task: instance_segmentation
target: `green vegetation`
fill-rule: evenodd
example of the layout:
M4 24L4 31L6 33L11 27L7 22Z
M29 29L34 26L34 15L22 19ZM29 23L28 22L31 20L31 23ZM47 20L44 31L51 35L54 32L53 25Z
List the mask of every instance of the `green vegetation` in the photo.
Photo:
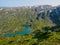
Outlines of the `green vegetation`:
M36 20L36 18L37 14L35 13L40 13L39 12L40 10L38 7L37 12L34 11L36 10L33 8L29 8L29 7L27 8L23 7L25 8L22 7L20 8L5 8L1 11L0 12L0 45L60 45L60 26L56 25L53 23L51 23L51 19L50 21L47 17L47 14L46 14L43 15L43 19L44 18L44 15L46 15L45 18L47 19L44 19L43 20L40 16L39 20ZM22 31L26 28L22 26L24 24L32 24L30 25L32 29L33 28L30 34L21 35L17 35L12 37L5 37L4 34L7 33L14 33L18 31L18 32L21 31Z

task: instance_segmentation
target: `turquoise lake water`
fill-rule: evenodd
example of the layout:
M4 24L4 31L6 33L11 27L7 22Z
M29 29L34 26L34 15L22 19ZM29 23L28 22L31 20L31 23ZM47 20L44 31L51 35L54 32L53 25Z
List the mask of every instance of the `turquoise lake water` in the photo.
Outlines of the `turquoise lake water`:
M23 27L27 28L20 32L16 32L13 34L9 33L3 34L7 37L10 37L18 35L22 35L29 34L31 32L32 28L30 27L26 24L24 25L23 26Z

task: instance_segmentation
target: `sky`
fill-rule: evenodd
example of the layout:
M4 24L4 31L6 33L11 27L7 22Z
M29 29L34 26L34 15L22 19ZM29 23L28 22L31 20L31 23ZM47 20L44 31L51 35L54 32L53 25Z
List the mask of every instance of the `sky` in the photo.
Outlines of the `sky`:
M44 5L50 5L55 6L60 5L60 0L0 0L0 7L12 7L25 6L31 6Z

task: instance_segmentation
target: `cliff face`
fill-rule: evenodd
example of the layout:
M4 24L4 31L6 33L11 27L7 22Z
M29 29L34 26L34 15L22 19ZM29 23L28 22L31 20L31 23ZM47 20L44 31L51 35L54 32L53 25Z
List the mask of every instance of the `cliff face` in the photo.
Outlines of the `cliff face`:
M40 17L41 18L45 20L51 20L54 24L59 25L60 21L60 6L56 6L58 7L54 7L46 8L42 10L37 14L36 18L38 21Z
M56 9L53 9L51 13L50 14L50 18L52 21L54 23L58 25L60 25L59 22L60 24L60 7L56 7Z

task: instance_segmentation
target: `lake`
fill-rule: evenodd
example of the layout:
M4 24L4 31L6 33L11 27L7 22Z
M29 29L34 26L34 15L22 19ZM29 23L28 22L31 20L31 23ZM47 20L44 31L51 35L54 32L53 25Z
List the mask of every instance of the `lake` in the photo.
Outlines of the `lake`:
M23 35L31 33L32 28L28 26L30 25L26 24L22 26L26 28L25 30L24 28L24 30L20 32L16 32L13 34L9 33L5 33L4 36L9 37L10 37L18 35Z

